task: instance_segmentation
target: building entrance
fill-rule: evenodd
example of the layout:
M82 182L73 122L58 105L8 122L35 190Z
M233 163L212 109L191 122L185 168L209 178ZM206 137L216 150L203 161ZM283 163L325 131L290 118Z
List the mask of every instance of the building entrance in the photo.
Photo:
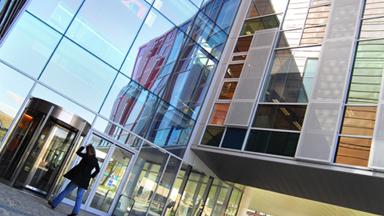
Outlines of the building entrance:
M32 97L12 130L1 152L0 159L0 173L1 181L10 185L17 187L25 188L36 192L44 196L49 197L54 190L59 178L63 173L65 168L74 157L76 149L80 146L90 128L89 123L77 116L64 110L60 107L43 100Z

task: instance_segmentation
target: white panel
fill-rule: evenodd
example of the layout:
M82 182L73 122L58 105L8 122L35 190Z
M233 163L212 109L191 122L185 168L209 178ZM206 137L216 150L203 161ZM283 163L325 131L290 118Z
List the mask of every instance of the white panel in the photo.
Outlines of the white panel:
M267 70L269 60L277 33L277 29L265 29L267 30L256 31L252 42L252 46L249 51L241 74L229 109L227 115L224 125L230 125L247 126L253 110L253 107L257 99L257 95L261 88L262 79Z
M359 0L337 0L332 2L332 6L329 19L325 38L331 38L350 37L354 37L356 33L356 28L359 21L360 5L365 1Z
M384 106L383 101L380 101L380 103L378 107L377 115L375 125L374 134L371 147L371 152L370 156L369 167L375 168L384 169L384 156L383 158L384 152Z
M249 120L249 118L252 113L254 102L238 102L232 101L225 121L225 124L236 125L242 126L243 125L247 125Z
M304 123L296 154L296 158L300 158L313 159L325 161L331 161L333 153L335 142L334 137L338 130L338 125L341 108L341 103L310 103L307 108L306 115Z
M311 99L314 100L335 100L342 101L344 97L344 91L346 90L346 86L347 80L349 76L349 71L352 52L354 52L354 39L344 39L340 40L326 41L323 45L322 53L321 53L313 85Z

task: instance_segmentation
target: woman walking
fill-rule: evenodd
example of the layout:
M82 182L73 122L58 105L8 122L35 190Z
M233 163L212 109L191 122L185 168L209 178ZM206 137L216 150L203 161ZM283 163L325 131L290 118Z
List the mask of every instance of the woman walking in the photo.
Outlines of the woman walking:
M48 200L48 204L54 209L65 197L69 193L77 187L78 187L76 200L74 208L71 214L67 216L73 216L78 215L82 201L83 196L86 189L88 188L90 179L96 177L100 170L96 156L94 147L90 144L85 146L86 150L86 153L82 153L84 146L80 147L76 154L82 158L78 165L77 165L63 176L72 181L67 186L52 202ZM94 168L97 169L92 173L91 173Z

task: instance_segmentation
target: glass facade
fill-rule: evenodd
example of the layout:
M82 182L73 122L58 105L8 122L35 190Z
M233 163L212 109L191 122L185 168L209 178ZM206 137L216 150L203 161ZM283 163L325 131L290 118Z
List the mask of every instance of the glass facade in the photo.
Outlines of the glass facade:
M223 200L223 192L213 200L206 197L214 179L182 161L192 132L221 57L241 0L184 0L175 2L164 0L130 0L96 1L74 0L52 1L30 0L5 37L1 37L0 60L0 140L3 144L12 138L6 136L13 130L12 125L31 97L43 99L79 116L92 124L91 141L99 154L98 158L104 175L92 183L83 200L84 209L103 215L119 215L127 211L136 215L173 215L176 211L186 215L190 212L201 211L205 205L210 206L213 216L226 211L229 200ZM228 82L223 98L230 98L237 84ZM214 185L219 185L229 191L232 187L216 179ZM231 209L241 201L231 199ZM67 200L74 200L76 193L68 195ZM234 67L232 75L236 76L240 70ZM194 191L195 184L199 185L198 194ZM60 178L59 185L65 184L64 178Z

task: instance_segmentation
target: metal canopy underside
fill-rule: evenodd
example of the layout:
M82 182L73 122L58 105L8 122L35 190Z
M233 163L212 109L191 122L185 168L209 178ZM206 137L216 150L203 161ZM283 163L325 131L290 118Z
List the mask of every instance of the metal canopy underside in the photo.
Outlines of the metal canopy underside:
M382 173L374 173L368 170L360 170L341 167L303 162L292 160L247 154L214 148L210 148L193 145L191 148L206 165L222 180L242 184L248 186L292 196L311 200L380 215L384 215L384 177Z

